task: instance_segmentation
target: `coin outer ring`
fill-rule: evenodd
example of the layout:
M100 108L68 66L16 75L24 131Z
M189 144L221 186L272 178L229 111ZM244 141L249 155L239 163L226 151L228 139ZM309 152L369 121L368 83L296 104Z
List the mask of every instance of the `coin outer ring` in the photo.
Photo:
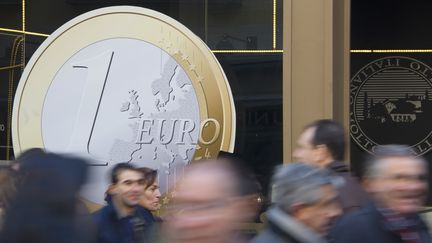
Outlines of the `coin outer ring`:
M181 65L192 82L199 105L200 120L215 119L220 123L220 135L212 144L204 144L199 140L193 160L204 158L213 158L221 151L232 152L234 148L235 130L235 109L231 91L226 77L217 59L203 41L186 27L170 17L158 12L144 8L127 6L103 8L88 12L73 19L62 26L46 39L33 55L25 69L18 85L14 101L12 120L12 137L15 156L29 148L38 147L43 148L41 116L45 97L55 76L67 60L84 48L96 42L114 38L130 38L146 41L164 50ZM202 137L207 141L214 137L215 126L209 125L200 131Z

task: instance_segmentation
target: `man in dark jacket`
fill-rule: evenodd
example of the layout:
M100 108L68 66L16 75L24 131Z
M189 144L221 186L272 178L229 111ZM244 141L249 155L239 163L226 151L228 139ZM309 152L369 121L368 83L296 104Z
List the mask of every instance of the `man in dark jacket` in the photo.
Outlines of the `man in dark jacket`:
M20 243L24 242L35 243L93 243L93 226L91 221L78 211L78 193L81 187L85 183L87 172L87 163L83 159L52 153L47 153L40 149L34 149L23 153L18 159L20 166L17 174L19 179L16 184L17 188L17 192L11 200L4 223L4 227L0 233L0 242L5 243Z
M344 213L346 213L357 209L366 204L368 196L359 184L356 178L352 177L346 164L343 162L345 150L345 137L343 127L335 121L329 120L319 120L306 126L303 132L297 140L297 146L294 152L294 156L296 160L322 168L328 169L343 182L343 185L338 188L338 191Z
M111 175L111 184L109 188L109 193L107 205L95 213L95 218L97 229L97 235L98 243L140 243L146 241L146 232L155 221L151 213L147 210L138 205L144 190L145 183L143 173L138 170L130 164L120 163L113 168Z
M341 214L341 210L334 184L333 177L325 170L301 163L295 163L278 169L272 180L272 196L274 203L273 207L267 211L268 224L267 228L254 239L251 243L317 243L326 242L324 238L333 221Z
M426 225L417 214L422 208L426 198L428 189L427 176L427 168L425 160L420 157L415 157L409 147L400 145L386 145L375 148L375 157L368 161L365 173L367 189L373 197L373 201L366 207L343 217L332 230L330 236L335 243L361 243L365 242L372 243L430 243L431 239Z

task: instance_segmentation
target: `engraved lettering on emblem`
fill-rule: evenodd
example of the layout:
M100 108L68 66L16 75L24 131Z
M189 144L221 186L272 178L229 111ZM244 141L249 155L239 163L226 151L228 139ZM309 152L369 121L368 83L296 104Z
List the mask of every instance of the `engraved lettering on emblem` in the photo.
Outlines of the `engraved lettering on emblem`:
M194 131L195 127L193 120L189 119L169 119L171 120L163 119L142 119L140 123L136 144L152 144L154 140L160 144L165 145L170 144L176 137L175 143L178 144L186 144L184 139L188 136L190 140L191 144L196 144L193 140L191 133ZM158 130L154 135L154 128ZM177 136L175 136L177 130L178 131Z
M205 145L209 145L215 142L218 138L220 134L220 126L219 122L215 119L214 118L210 118L201 122L201 132L199 137L199 141L203 144ZM215 127L215 130L212 138L206 141L205 140L203 137L203 130L208 127L209 127L211 123L213 123Z
M163 134L164 123L166 123L166 119L157 119L159 120L158 127L158 132L160 144L165 145L171 143L172 140L174 135L175 124L176 124L178 120L173 120L171 123L171 127L168 131L170 132Z
M96 120L106 84L114 55L114 51L107 51L93 58L81 61L73 64L73 68L83 68L87 69L87 75L85 87L80 102L78 115L75 119L72 135L67 150L70 152L86 152L90 154L90 142ZM109 163L100 163L91 165L100 165L105 166Z
M180 127L183 128L179 130L179 136L180 140L175 144L185 144L184 139L186 133L188 134L190 139L192 142L193 145L194 143L191 134L191 133L195 128L195 124L192 120L188 119L180 119L180 122L184 124ZM189 123L189 127L188 125Z
M140 128L138 132L138 138L136 142L138 144L151 144L153 140L153 139L150 135L152 125L153 127L154 121L155 120L149 119L142 119L141 122ZM146 123L149 123L148 127L147 125L146 127ZM146 137L149 139L145 140L145 138ZM148 136L145 136L146 135Z
M411 62L410 65L411 68L415 70L419 70L420 68L420 64L416 62Z
M211 154L209 150L208 149L207 147L204 154L205 159L206 158L207 159L211 158Z

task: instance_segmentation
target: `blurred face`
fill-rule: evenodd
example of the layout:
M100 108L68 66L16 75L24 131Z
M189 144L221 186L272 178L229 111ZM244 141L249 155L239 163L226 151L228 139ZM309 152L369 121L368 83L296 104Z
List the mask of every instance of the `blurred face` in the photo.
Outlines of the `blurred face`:
M297 210L295 210L293 214L295 218L314 231L320 234L326 234L334 220L342 214L342 210L337 197L337 193L333 186L329 185L321 186L321 194L322 196L318 203L312 204L308 204L299 206Z
M170 236L170 242L207 243L214 243L225 242L234 228L234 224L242 217L240 209L236 200L232 195L232 179L220 172L202 169L193 171L186 175L182 182L179 184L175 193L174 200L169 213L172 217L167 220L167 231Z
M374 196L380 205L402 214L410 214L418 212L424 204L426 197L428 188L427 179L427 170L423 162L414 158L406 157L390 157L380 161L379 174L376 178L373 178L369 181L368 186L369 191L372 192Z
M316 153L318 153L317 149L311 142L315 132L315 128L311 127L313 128L308 128L305 130L303 132L299 137L296 144L296 147L293 154L294 158L298 161L317 166L318 162L317 160L318 154Z
M157 181L156 180L153 184L145 189L144 188L144 193L142 198L140 202L140 205L145 208L151 211L155 211L159 209L159 200L161 195Z
M118 182L111 187L110 192L120 207L129 208L137 206L140 200L144 190L144 179L142 173L137 171L129 170L122 170L118 175Z

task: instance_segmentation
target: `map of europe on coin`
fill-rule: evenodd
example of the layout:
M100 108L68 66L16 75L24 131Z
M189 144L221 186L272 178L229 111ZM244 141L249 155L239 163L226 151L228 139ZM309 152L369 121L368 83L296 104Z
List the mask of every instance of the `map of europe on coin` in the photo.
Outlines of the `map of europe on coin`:
M190 80L181 66L163 50L144 41L126 38L114 38L95 43L81 50L69 59L58 72L50 86L44 102L42 117L42 134L45 147L50 152L66 152L81 155L89 158L95 166L88 187L84 192L85 196L95 202L101 203L103 195L94 195L95 187L106 187L104 180L114 163L127 162L159 170L159 183L162 188L167 188L177 174L181 174L183 167L191 161L198 140L200 123L198 102ZM60 137L58 131L65 133Z

